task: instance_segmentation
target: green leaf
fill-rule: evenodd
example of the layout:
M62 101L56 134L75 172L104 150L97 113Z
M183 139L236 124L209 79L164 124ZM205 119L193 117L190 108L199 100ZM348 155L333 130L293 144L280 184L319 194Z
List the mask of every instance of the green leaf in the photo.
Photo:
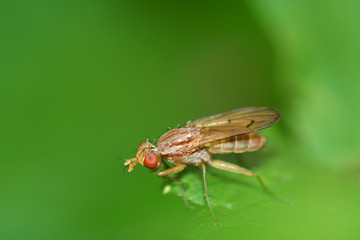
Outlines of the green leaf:
M201 171L190 171L184 174L182 178L184 182L187 197L198 213L189 223L181 239L193 239L197 236L203 239L217 239L221 237L228 239L236 239L240 236L269 239L306 239L310 235L316 238L336 239L338 237L352 238L352 230L360 220L360 216L353 211L352 206L355 206L360 199L360 192L356 183L351 178L319 168L310 168L297 165L292 158L285 157L272 157L266 161L266 165L258 168L256 172L263 177L267 185L276 195L290 200L290 202L284 202L263 192L256 180L248 177L208 168L208 186L210 198L215 213L222 225L215 227L203 196L203 189ZM180 196L179 188L177 183L171 183L172 188L171 192Z

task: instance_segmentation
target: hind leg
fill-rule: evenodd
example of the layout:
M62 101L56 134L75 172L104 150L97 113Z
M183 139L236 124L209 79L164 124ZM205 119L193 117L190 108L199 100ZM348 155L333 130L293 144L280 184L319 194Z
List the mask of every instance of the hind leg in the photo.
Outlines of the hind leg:
M261 179L258 175L251 171L234 164L233 164L219 160L208 160L207 163L211 166L218 169L226 171L244 175L251 177L255 177L259 182L264 191L269 192L270 192Z

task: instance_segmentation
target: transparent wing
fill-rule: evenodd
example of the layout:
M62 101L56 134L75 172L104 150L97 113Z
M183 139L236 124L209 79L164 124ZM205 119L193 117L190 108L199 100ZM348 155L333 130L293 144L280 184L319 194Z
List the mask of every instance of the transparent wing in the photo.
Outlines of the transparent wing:
M223 139L232 137L237 135L246 134L268 127L274 124L280 120L280 113L276 109L264 107L250 107L235 110L204 118L189 123L184 127L199 129L201 133L195 138L193 143L195 148L208 143Z

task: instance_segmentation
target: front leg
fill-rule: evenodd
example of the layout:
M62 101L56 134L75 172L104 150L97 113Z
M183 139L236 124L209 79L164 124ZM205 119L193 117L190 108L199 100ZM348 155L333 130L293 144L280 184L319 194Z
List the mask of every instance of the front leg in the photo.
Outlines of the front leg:
M186 166L186 164L182 163L175 163L175 166L159 172L158 175L158 176L163 177L168 175L175 174L184 170Z
M169 168L158 173L158 176L171 180L176 181L179 183L181 192L183 197L184 202L186 206L187 207L191 209L194 208L190 206L186 197L185 192L182 181L180 178L170 177L167 175L175 174L184 170L186 166L186 164L182 163L175 163L175 166L171 168Z

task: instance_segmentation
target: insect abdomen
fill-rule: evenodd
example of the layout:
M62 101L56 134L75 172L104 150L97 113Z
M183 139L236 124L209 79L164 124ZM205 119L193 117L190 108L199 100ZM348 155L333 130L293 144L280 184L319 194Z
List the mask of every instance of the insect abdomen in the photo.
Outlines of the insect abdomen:
M259 149L265 144L266 140L266 138L256 133L252 133L248 134L244 134L236 136L231 138L225 139L211 143L210 147L207 149L210 153L215 154L236 153L239 153L255 151Z

